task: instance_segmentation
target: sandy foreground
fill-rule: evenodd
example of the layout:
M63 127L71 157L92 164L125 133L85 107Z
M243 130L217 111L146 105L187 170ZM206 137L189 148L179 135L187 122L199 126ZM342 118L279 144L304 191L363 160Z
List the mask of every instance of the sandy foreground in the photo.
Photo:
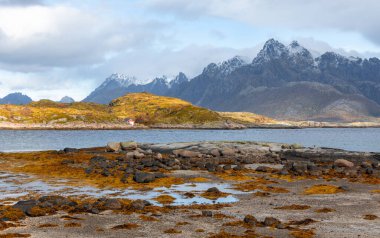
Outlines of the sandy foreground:
M120 145L113 143L107 149L103 148L27 153L0 153L1 174L0 178L1 206L0 212L1 226L0 237L283 237L380 237L380 185L379 154L373 153L349 152L335 149L305 148L299 146L273 143L239 142L214 142L155 144L137 144L128 142ZM14 217L9 214L18 208L26 212ZM4 223L14 227L4 229ZM47 195L57 195L62 197L44 197ZM30 201L26 205L19 201Z

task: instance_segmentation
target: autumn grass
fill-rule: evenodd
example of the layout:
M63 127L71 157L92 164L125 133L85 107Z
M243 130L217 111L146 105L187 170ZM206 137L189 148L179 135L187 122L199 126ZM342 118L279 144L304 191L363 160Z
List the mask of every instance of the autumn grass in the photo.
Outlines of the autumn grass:
M139 225L134 223L124 223L126 224L119 225L112 227L112 229L117 230L128 230L135 229L139 227Z
M178 230L174 228L172 228L165 230L164 233L169 234L179 234L183 232L180 230Z
M126 118L134 118L138 123L146 125L159 124L199 124L217 122L225 120L222 116L217 113L207 109L195 106L188 102L175 98L159 96L147 93L131 93L114 100L108 105L104 105L93 103L82 102L68 103L61 103L48 100L42 100L25 105L0 105L0 116L4 117L3 121L14 123L33 124L33 123L42 124L88 123L123 123Z
M120 118L124 118L129 117L133 118L138 122L144 124L154 124L158 123L167 124L184 124L188 123L193 124L199 124L220 121L224 119L217 113L201 107L194 106L190 103L176 98L158 96L148 93L131 93L112 101L110 104L113 114Z
M321 185L315 185L308 188L304 191L304 194L307 195L317 195L330 194L334 194L338 193L343 192L343 190L336 186L332 185L319 184Z
M175 200L175 198L169 195L161 195L153 199L155 200L162 204L166 205L169 204L173 203Z
M312 230L293 230L295 231L291 231L290 234L292 236L295 238L311 238L315 236L315 232Z
M293 204L291 205L290 205L279 207L274 208L274 209L283 210L306 210L311 208L310 206L306 205L301 205Z
M248 112L219 112L220 115L226 118L237 121L238 122L244 123L261 124L273 124L277 123L277 121L271 118L264 116Z

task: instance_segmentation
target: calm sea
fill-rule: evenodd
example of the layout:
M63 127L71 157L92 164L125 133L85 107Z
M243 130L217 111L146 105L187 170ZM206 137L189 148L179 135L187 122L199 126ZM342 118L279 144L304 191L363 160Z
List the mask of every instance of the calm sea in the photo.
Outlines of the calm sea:
M305 146L315 146L337 148L356 151L380 152L380 128L320 128L316 129L259 129L237 130L92 130L84 130L80 131L66 130L0 130L0 151L25 151L48 150L58 150L67 147L82 148L89 147L104 146L107 142L114 141L131 141L156 143L173 142L181 142L215 140L230 141L236 140L243 141L260 141L273 142L294 143L301 144Z

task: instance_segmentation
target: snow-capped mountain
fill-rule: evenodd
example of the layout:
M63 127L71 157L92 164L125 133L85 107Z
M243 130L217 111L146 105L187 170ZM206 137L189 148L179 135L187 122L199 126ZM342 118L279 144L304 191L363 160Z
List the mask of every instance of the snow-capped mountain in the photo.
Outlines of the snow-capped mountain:
M327 52L314 59L309 50L294 41L287 45L271 38L264 45L262 49L250 63L242 57L238 56L219 63L212 63L203 69L202 73L190 80L182 73L173 79L166 77L159 77L146 84L120 83L119 86L110 91L104 90L110 87L107 80L85 100L106 103L117 97L129 92L140 92L145 91L161 95L177 97L191 102L197 105L220 111L249 111L281 119L304 120L362 120L380 116L380 60L376 58L364 59L352 57L345 57L333 52Z
M207 66L203 71L203 74L206 74L211 75L215 77L225 77L227 76L235 70L240 67L244 65L248 64L248 62L246 58L241 56L235 56L235 57L219 63L218 64L212 63Z
M106 104L110 102L114 99L121 96L125 95L126 93L139 92L150 92L159 95L164 95L172 88L176 88L178 85L188 81L186 75L181 72L176 76L165 76L157 77L148 83L139 83L135 77L131 77L120 74L113 74L109 77L97 88L87 97L82 101L89 102L93 102Z

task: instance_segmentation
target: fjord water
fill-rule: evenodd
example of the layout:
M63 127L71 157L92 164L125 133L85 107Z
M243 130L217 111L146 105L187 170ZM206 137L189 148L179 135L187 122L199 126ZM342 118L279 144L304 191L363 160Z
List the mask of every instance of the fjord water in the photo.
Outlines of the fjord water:
M66 147L81 148L101 146L105 146L107 142L114 141L134 141L148 143L182 142L215 140L224 141L263 141L270 142L295 143L310 146L337 148L354 151L380 152L380 128L312 128L308 129L258 129L236 130L75 130L0 130L0 151L6 152L13 151L59 150Z

